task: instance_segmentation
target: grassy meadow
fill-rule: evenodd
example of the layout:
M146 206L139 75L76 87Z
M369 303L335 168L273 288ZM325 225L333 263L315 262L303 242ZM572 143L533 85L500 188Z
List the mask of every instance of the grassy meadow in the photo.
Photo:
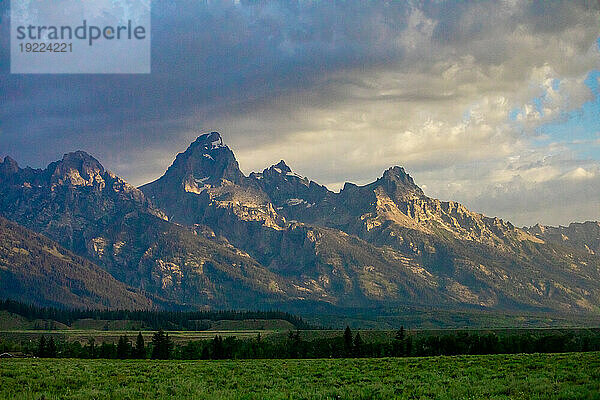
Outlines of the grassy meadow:
M505 355L363 359L268 360L185 361L125 360L21 359L0 360L0 398L7 399L231 399L499 399L600 399L600 353Z

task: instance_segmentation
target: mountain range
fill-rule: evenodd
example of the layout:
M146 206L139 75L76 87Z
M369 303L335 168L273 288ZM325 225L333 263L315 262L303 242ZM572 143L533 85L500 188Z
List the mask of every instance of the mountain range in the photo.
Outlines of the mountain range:
M567 227L514 227L510 222L476 213L457 202L429 198L402 167L390 167L375 182L360 186L348 182L338 193L294 172L283 160L267 169L246 175L241 171L234 154L216 131L199 136L156 181L135 188L103 167L96 159L84 152L69 153L44 169L21 168L8 156L0 165L0 215L13 222L4 222L1 228L21 233L22 241L46 242L38 253L52 247L72 260L59 269L46 268L43 273L47 280L58 274L63 279L76 281L84 267L89 270L89 288L106 287L112 298L122 298L118 304L106 303L96 291L80 291L76 300L53 290L39 291L36 304L91 305L128 308L145 307L174 308L283 308L306 311L318 306L362 308L407 305L420 305L499 310L529 310L598 313L600 301L600 226L598 222L575 223ZM15 245L0 246L0 268L0 285L4 293L12 281L33 297L42 281L28 278L28 260L13 256Z

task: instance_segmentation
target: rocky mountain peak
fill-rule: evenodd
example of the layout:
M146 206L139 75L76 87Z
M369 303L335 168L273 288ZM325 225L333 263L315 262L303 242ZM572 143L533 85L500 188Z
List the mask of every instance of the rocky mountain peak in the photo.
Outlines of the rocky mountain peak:
M535 235L541 235L545 233L546 229L546 227L538 223L537 224L533 226L530 228L524 228L527 230L531 233Z
M501 220L475 213L458 203L427 198L402 167L388 168L376 182L359 186L348 182L338 194L296 173L283 161L247 178L241 172L233 154L216 131L198 136L160 179L142 187L143 194L104 169L97 160L83 152L70 153L44 170L22 169L11 175L0 175L0 213L51 238L98 263L116 277L145 291L161 302L216 308L237 304L241 307L305 301L305 310L321 302L338 307L394 307L410 304L480 307L494 307L501 311L529 309L596 312L599 297L600 230L597 223L572 224L568 227L536 227L538 238ZM0 168L11 172L19 167L8 157L0 162ZM172 223L155 218L164 216L153 205L167 212ZM37 284L24 290L33 294L41 286ZM21 252L15 253L11 244L7 252L23 259ZM21 282L32 282L28 273Z
M9 156L5 156L4 160L0 165L0 174L6 175L11 174L13 174L19 171L20 169L17 162Z
M291 168L286 164L284 160L281 160L280 162L269 168L277 172L285 174L288 173L292 172Z
M79 151L72 152L64 154L61 162L62 166L68 167L75 168L82 171L104 171L104 168L99 161L89 154L84 151L79 150Z
M397 166L393 166L384 171L383 176L383 180L390 180L397 181L401 182L405 184L415 185L413 178L407 173L403 167Z
M277 163L264 170L260 173L251 173L250 177L260 189L269 195L271 201L277 206L297 206L301 205L304 207L310 206L320 201L330 193L327 188L312 181L307 178L296 173L288 166L283 159Z
M416 185L412 177L405 171L403 167L395 166L388 169L384 172L382 177L377 180L375 184L383 187L387 193L396 197L425 196L421 189L421 188Z
M176 201L181 191L198 195L203 194L206 189L219 187L228 182L240 185L246 184L247 179L240 169L234 154L228 146L224 144L222 137L217 131L199 135L188 147L184 152L178 154L172 164L161 178L155 181L139 187L146 195L158 202L160 197L168 193L173 197L170 201ZM161 202L160 206L166 207Z
M221 135L217 132L211 132L200 136L188 147L186 151L177 155L176 159L165 175L180 181L185 182L198 180L204 183L217 184L223 179L236 183L240 183L244 178L244 174L239 170L239 165L232 151L223 142Z
M223 147L225 147L221 135L217 132L211 132L199 136L190 146L190 148L194 147L195 148L199 148L203 150L208 151Z
M84 185L91 186L95 183L104 183L102 176L105 172L104 168L99 161L84 151L75 151L64 155L61 161L55 162L48 166L48 170L51 174L51 183L56 184L69 183L76 186Z

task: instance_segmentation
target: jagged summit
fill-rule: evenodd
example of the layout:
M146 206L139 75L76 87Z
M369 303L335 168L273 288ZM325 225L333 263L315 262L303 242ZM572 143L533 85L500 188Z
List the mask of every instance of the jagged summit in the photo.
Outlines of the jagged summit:
M199 136L189 147L200 147L204 150L211 150L222 147L225 147L221 135L217 132L211 132Z
M292 172L291 168L286 164L284 160L281 160L280 162L276 164L269 168L278 172L283 173L288 173Z
M403 167L395 166L384 171L383 176L376 181L373 185L382 186L388 194L398 197L424 196L422 189L416 185L412 177L405 171Z
M62 160L57 164L63 168L73 168L78 170L82 172L91 171L97 171L104 172L104 168L102 164L95 158L86 152L81 150L77 151L64 154Z
M221 135L217 132L211 132L199 136L194 142L192 142L185 152L179 153L173 163L159 180L168 180L179 185L196 186L197 182L204 184L217 184L223 179L227 180L234 183L241 183L245 178L233 153L223 142Z
M279 181L280 180L285 180L289 178L293 180L299 180L303 181L306 186L310 183L309 179L293 172L291 168L288 166L284 160L280 160L278 163L274 164L260 172L252 172L249 177L252 179L258 180L265 179L270 180L274 179Z
M62 159L51 163L44 169L33 169L29 167L21 169L16 161L7 155L2 163L0 161L0 174L8 179L24 179L27 186L34 183L41 185L48 182L55 184L90 185L103 182L103 175L107 172L99 161L84 151L81 150L64 154Z
M382 176L373 182L362 186L346 181L340 193L342 196L355 195L364 197L378 188L382 189L392 198L396 200L405 200L413 198L417 198L425 196L421 188L416 184L411 176L405 171L403 167L395 166L389 168L383 172Z
M15 160L8 156L6 156L3 161L0 165L0 174L9 174L18 172L20 168L18 164Z
M50 175L51 183L58 184L69 183L73 185L91 185L104 182L102 176L105 170L101 163L96 159L84 151L77 151L64 154L62 160L52 163L48 166L47 171Z
M282 160L268 168L264 169L262 173L254 173L250 174L250 179L254 180L263 191L268 194L272 202L277 206L311 206L322 199L330 193L327 188L312 181L307 178L296 173L288 166L284 160Z
M405 185L416 186L416 185L412 177L407 173L403 167L397 166L393 166L384 171L383 175L381 179L390 181L399 182Z
M528 228L524 228L527 232L542 240L562 245L568 245L590 254L600 254L600 221L587 221L585 222L573 222L566 226L548 226L537 224Z
M2 163L8 165L14 165L18 167L18 163L13 159L9 156L5 156L5 157Z
M189 145L185 152L178 154L177 158L185 158L185 159L201 155L208 155L226 153L228 149L230 153L232 151L225 145L221 136L218 132L210 132L199 136Z
M168 213L169 217L183 223L196 223L203 219L202 213L213 200L223 202L227 204L238 204L246 199L240 198L248 187L248 178L243 174L231 149L224 144L221 135L217 132L210 132L199 136L184 152L178 154L174 161L164 174L158 179L139 188L154 204ZM261 194L252 193L252 202L263 203Z
M546 226L539 224L541 223L536 223L535 225L529 228L526 227L525 229L529 231L529 233L531 233L535 235L542 235L544 234L546 230Z

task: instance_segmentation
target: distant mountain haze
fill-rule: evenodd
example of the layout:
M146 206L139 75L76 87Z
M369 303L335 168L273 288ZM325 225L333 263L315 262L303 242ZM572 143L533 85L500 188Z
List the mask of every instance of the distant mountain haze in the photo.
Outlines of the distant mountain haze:
M600 231L597 221L556 228L538 226L522 229L508 222L471 211L459 203L428 198L401 166L387 169L377 181L360 187L348 182L338 194L294 172L283 160L263 171L244 175L233 153L218 132L212 132L199 136L173 163L161 178L136 189L104 168L97 160L83 152L70 153L43 170L22 169L8 156L0 165L0 215L50 238L108 271L116 280L144 292L158 307L257 307L282 306L301 311L320 303L336 307L365 307L415 304L507 310L543 310L597 312L600 301Z

